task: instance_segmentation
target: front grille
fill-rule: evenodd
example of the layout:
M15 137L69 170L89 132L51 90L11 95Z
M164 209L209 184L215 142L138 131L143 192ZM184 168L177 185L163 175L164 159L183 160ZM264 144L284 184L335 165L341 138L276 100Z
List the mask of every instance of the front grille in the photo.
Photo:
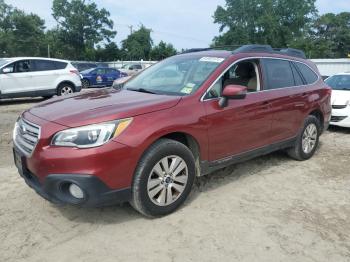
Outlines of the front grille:
M347 118L347 116L331 116L331 122L339 122Z
M343 109L347 107L346 105L332 105L332 108L335 109Z
M34 150L37 144L40 137L40 127L22 118L20 118L17 122L15 127L14 134L14 141L16 145L26 156L30 156Z

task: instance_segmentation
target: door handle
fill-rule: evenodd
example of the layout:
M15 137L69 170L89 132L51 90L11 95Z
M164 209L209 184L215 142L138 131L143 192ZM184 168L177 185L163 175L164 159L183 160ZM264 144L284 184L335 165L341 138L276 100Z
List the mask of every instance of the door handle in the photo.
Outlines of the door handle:
M308 94L306 92L302 94L303 99L304 98L308 96Z

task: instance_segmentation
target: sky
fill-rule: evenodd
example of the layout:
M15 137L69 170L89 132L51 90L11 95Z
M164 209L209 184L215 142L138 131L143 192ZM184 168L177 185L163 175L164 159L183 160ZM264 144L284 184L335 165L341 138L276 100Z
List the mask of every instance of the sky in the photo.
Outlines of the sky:
M214 37L219 34L219 25L213 23L213 15L218 5L225 6L225 0L126 0L94 0L99 8L105 7L111 14L111 18L114 22L114 27L117 32L116 41L119 42L127 37L130 32L129 26L132 25L135 30L142 24L153 30L152 37L156 45L161 40L171 43L178 49L187 48L208 47ZM49 28L55 26L55 21L51 15L52 0L5 0L5 2L27 12L31 12L37 14L46 21L46 26ZM344 11L350 11L350 7L349 0L317 0L316 5L320 14L329 12L338 13Z

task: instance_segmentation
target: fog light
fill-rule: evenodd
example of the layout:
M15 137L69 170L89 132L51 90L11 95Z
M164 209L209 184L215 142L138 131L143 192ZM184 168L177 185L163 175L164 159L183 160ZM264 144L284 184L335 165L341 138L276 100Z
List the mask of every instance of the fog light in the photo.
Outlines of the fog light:
M70 194L74 197L78 199L83 199L84 197L84 193L82 189L78 186L77 185L72 183L71 185L70 183L69 190Z

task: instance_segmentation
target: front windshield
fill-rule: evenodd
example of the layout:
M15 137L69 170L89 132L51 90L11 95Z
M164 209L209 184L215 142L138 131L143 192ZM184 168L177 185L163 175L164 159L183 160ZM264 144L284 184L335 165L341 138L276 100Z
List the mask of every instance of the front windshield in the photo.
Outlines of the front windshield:
M339 75L333 76L325 80L325 83L329 86L334 90L346 90L350 91L350 74L348 75Z
M0 67L1 67L6 64L12 61L8 59L0 59Z
M124 88L131 90L144 90L158 94L179 95L188 95L194 93L203 83L208 77L224 60L224 58L216 57L205 57L197 55L185 55L181 56L175 56L158 63L144 71L137 76L126 83Z

